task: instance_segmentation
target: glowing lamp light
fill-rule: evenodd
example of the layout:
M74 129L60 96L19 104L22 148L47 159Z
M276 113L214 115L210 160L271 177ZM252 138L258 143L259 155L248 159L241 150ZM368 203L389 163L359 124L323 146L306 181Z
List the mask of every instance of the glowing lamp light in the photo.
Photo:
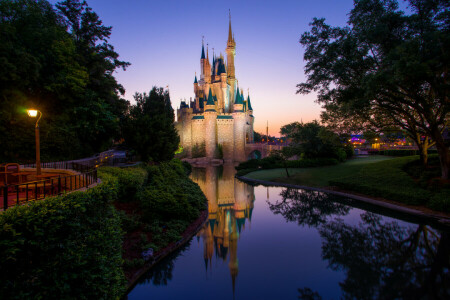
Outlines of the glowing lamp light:
M31 117L36 117L38 112L37 110L30 109L28 110L27 111L28 115Z
M40 138L40 133L39 122L42 117L42 113L40 111L33 109L29 109L28 108L27 113L29 117L37 117L39 111L40 115L36 122L35 127L35 132L36 152L36 175L41 175L41 171L40 154L40 141L39 136Z

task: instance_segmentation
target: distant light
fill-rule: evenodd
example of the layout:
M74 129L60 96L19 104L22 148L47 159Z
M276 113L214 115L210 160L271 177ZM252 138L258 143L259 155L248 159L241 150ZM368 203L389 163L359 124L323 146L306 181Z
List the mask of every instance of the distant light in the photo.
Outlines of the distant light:
M36 117L38 112L37 110L30 109L28 110L27 111L28 115L31 117Z

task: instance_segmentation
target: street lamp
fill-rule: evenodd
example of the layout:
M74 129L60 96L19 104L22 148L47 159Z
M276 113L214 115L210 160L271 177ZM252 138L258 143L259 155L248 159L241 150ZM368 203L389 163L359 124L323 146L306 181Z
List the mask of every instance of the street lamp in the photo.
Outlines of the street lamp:
M39 112L39 116L36 122L35 129L36 150L36 173L37 175L41 175L40 153L40 144L39 127L38 123L42 116L42 113L38 110L30 109L26 111L30 117L37 117L37 116Z

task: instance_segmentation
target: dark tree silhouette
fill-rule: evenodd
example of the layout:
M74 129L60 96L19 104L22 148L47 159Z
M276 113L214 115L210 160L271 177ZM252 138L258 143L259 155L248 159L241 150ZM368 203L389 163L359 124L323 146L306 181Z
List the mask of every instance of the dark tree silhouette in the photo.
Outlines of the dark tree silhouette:
M316 227L327 222L327 217L339 215L343 216L349 213L350 207L332 201L333 196L324 193L313 191L293 189L288 188L281 191L282 200L278 201L273 204L269 202L269 209L275 214L281 214L287 221L296 222L300 225L307 225L311 227Z

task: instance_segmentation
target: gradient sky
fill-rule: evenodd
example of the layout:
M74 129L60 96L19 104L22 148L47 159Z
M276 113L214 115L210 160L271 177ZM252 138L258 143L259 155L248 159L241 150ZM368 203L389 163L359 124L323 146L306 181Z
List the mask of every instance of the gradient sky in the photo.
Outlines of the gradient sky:
M179 105L181 99L188 99L194 96L193 89L194 73L199 74L202 36L209 45L211 60L213 47L216 54L225 53L228 28L228 9L231 9L232 26L236 42L236 76L246 96L249 87L255 119L255 131L265 133L266 122L269 121L269 134L279 136L279 128L284 124L302 120L306 122L319 118L321 108L315 102L315 95L296 95L296 85L305 79L304 74L303 48L298 42L302 33L308 30L313 17L324 17L330 25L344 25L347 20L347 15L353 6L353 0L241 1L196 1L100 0L87 0L88 4L98 14L105 25L113 27L110 42L123 60L130 62L131 66L125 71L118 71L115 75L117 79L126 89L125 98L133 103L133 93L138 92L148 92L153 86L164 87L169 86L172 103L174 108Z

